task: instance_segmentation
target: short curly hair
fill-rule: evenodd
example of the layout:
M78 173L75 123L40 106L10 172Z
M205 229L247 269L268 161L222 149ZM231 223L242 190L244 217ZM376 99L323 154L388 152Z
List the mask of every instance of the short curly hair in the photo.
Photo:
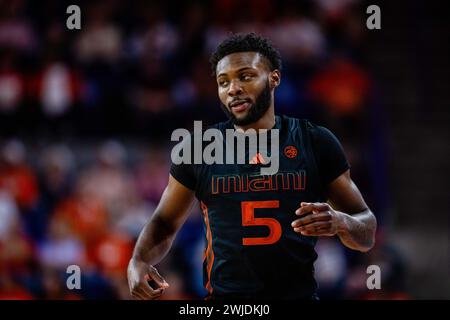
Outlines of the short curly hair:
M272 71L276 69L281 70L282 67L281 56L279 52L272 44L269 40L252 32L243 34L242 33L234 34L232 33L228 38L221 42L211 56L210 60L213 76L216 75L217 64L221 59L230 54L240 52L258 52L268 60L270 70Z

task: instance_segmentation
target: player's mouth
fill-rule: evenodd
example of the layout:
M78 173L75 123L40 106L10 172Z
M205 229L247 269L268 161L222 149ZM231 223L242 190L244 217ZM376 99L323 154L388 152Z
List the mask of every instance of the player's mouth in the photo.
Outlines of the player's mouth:
M249 99L244 99L242 100L238 100L234 101L229 104L230 109L235 112L240 112L244 111L249 108L251 104Z

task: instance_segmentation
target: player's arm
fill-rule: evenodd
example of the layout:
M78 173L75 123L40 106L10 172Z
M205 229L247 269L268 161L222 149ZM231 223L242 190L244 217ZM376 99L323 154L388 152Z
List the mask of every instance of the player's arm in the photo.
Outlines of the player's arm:
M328 203L302 203L300 208L295 213L302 218L293 221L292 226L295 231L308 236L332 236L337 235L343 244L349 248L365 252L369 250L373 247L375 240L375 234L377 225L376 218L366 204L359 190L350 177L350 171L348 170L328 184Z
M133 297L137 299L155 299L161 296L168 284L159 274L157 270L153 266L162 260L169 250L177 232L188 217L195 197L194 192L180 183L170 175L169 182L154 213L141 232L134 249L133 255L129 263L128 270L128 280L130 291ZM153 288L147 283L152 280L159 288Z

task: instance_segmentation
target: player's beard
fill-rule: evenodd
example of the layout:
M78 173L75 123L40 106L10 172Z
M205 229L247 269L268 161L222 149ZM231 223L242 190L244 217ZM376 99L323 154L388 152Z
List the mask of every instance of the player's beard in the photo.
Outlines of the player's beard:
M261 118L262 118L271 105L271 92L270 88L269 81L267 81L266 85L262 92L257 96L255 103L251 105L245 117L241 119L237 119L233 113L223 104L221 102L221 107L227 117L231 120L234 125L245 126L257 122Z

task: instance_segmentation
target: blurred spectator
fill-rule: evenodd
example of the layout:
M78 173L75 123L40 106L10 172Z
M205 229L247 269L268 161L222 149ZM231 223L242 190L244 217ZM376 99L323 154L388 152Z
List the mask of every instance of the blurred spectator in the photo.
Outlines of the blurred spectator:
M42 298L48 300L80 300L81 296L76 293L76 291L68 291L66 287L63 275L64 273L55 269L49 268L45 268L42 272L42 289L44 293Z
M362 109L367 98L370 87L370 80L366 71L360 68L350 61L342 58L338 58L333 60L320 72L315 75L311 81L309 87L310 93L312 97L324 105L333 116L340 117L344 117L357 114Z
M71 229L69 223L63 219L52 219L49 227L47 239L41 244L38 252L40 260L43 266L60 270L66 270L67 266L74 264L76 265L83 266L86 260L86 248L82 242L74 233Z
M77 185L80 194L88 196L88 198L93 198L98 199L107 210L108 218L113 221L121 216L126 211L127 199L136 192L131 175L127 171L125 166L126 154L124 147L120 143L113 141L109 141L100 147L97 154L97 158L95 163L81 171L79 175L79 179Z
M75 168L75 160L72 151L65 145L50 145L43 150L40 162L40 168L42 175L40 179L42 183L41 189L43 194L47 198L46 200L53 204L68 194L71 190L71 185L73 182L73 176Z
M114 11L114 5L110 4L105 1L98 1L90 5L90 10L85 11L86 13L84 25L82 29L83 30L76 43L75 49L79 60L84 63L90 63L98 60L110 63L115 63L120 58L122 47L122 36L120 30L111 20L111 16Z
M27 288L16 281L9 275L5 273L0 272L0 300L30 300L35 298Z
M318 255L318 258L315 263L315 271L316 279L319 284L318 292L321 299L335 299L343 296L345 285L345 280L348 272L345 251L340 242L334 238L320 238L316 247L316 251Z
M10 114L17 111L25 95L25 80L23 75L18 71L14 65L14 52L5 50L2 53L0 49L0 114Z
M25 5L25 1L19 0L12 0L10 1L4 1L0 2L0 47L10 47L24 52L29 51L35 46L35 35L33 34L32 27L27 19L23 14L23 10Z
M50 118L59 117L65 114L80 100L81 88L81 83L79 78L74 71L69 68L63 61L53 61L48 64L37 74L33 84L32 94L42 106L44 115Z
M14 200L10 195L10 194L4 191L0 187L0 221L3 221L0 225L0 238L1 240L5 239L10 234L11 230L15 229L20 222L20 215L19 210Z
M97 266L102 273L111 277L117 276L123 279L123 276L126 272L127 266L132 253L134 243L130 237L123 233L113 229L106 234L105 234L93 245L89 249L89 258L92 263Z
M29 271L30 264L34 258L34 248L32 243L22 228L19 222L20 220L16 218L15 220L9 222L8 230L4 226L3 228L0 240L0 272L6 272L13 276L19 276Z
M162 63L167 63L176 53L180 40L178 31L164 16L161 8L156 4L148 4L140 14L144 21L137 31L131 35L131 46L133 54L140 59L143 64L146 60L155 60Z
M19 140L11 140L4 145L1 151L0 160L0 186L14 196L20 209L26 211L30 209L35 205L39 195L39 193L36 176L32 169L27 165L25 152L26 153L25 147Z
M268 35L273 42L279 49L285 61L292 65L303 65L307 63L310 63L323 55L325 47L325 39L319 25L313 21L304 17L299 16L295 12L295 8L287 7L276 24L268 30Z
M130 195L130 197L127 202L127 208L123 215L114 223L121 232L125 233L136 241L141 231L150 218L152 214L156 207L152 202L145 201L141 196L135 195L134 197Z
M317 4L318 10L326 19L333 21L342 21L343 18L345 18L349 8L359 0L313 0Z
M139 64L135 71L135 77L136 81L133 87L133 92L135 97L132 102L135 107L146 116L151 116L165 112L174 106L170 94L172 85L177 71L173 65L180 39L178 31L164 16L163 8L157 4L148 4L142 8L142 12L138 15L142 18L142 24L134 30L130 37L130 51Z
M148 151L144 153L142 158L137 165L135 175L134 173L137 188L140 194L144 196L148 200L154 203L158 203L163 191L167 184L168 180L168 173L170 160L165 151L154 149L152 151Z
M107 229L108 216L103 203L93 196L76 192L74 195L61 201L56 207L52 220L56 221L60 221L70 228L68 231L74 234L88 244L90 244L105 233Z

